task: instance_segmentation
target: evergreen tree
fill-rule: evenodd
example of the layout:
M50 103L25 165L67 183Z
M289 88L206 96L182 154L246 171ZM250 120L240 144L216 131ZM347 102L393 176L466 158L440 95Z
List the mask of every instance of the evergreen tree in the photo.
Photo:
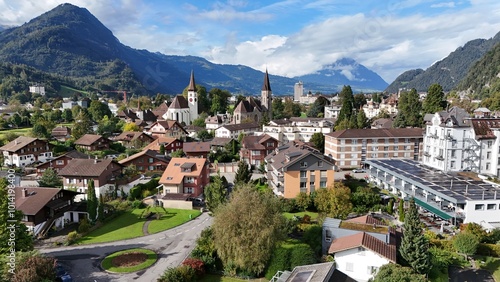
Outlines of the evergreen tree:
M430 266L429 244L423 233L416 205L414 199L411 199L409 203L409 207L405 216L404 225L403 237L400 249L401 255L411 268L416 272L420 274L428 274Z
M325 140L325 136L321 132L317 132L312 135L310 141L314 146L316 149L323 153L324 153Z
M163 143L161 144L159 150L160 148L160 154L165 155L165 146Z
M335 125L339 125L343 120L350 120L354 110L354 100L353 93L351 88L348 84L346 87L345 85L339 95L342 105L342 107L338 116L338 118Z
M273 118L276 119L282 119L284 116L284 106L283 102L281 98L273 98L272 103Z
M446 102L444 96L443 88L438 84L433 84L429 87L427 95L424 100L423 103L422 110L423 108L423 113L424 115L428 113L434 114L435 113L441 111L445 108L445 104Z
M404 222L405 218L405 217L404 201L400 199L398 206L398 210L399 220L400 222Z
M235 175L235 178L234 183L237 184L248 183L251 179L252 175L250 166L244 161L239 161L238 165L238 169Z
M397 128L412 127L421 127L423 122L421 113L422 105L419 99L419 96L416 90L412 88L410 92L405 92L401 93L398 103L398 114L397 114L394 122L393 127Z
M96 219L97 214L98 202L95 191L95 188L93 179L91 179L88 184L87 191L87 211L89 215L89 218L90 222L94 223Z
M98 220L102 222L104 219L104 202L102 194L100 194L99 199L98 211L98 215L97 216Z
M205 200L207 207L211 212L215 212L218 207L226 203L227 197L227 193L226 186L219 173L218 173L205 188L204 191Z
M357 115L357 128L363 129L367 127L368 125L368 120L365 113L363 109L360 109Z

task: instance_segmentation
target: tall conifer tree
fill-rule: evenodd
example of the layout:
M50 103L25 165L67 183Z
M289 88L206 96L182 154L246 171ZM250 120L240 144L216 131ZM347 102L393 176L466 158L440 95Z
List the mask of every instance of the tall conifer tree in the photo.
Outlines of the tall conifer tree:
M403 258L414 271L421 274L428 274L430 267L429 244L427 240L424 236L416 205L414 199L409 200L409 207L406 213L404 224L403 238L400 249L400 253Z

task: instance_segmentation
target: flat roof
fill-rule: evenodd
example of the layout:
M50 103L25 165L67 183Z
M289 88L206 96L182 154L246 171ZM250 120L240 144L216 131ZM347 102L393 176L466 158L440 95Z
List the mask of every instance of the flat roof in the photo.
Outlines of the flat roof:
M375 167L403 179L407 179L416 184L427 187L427 191L434 191L438 193L455 199L459 202L464 202L468 200L485 200L500 199L500 187L481 181L475 180L454 174L447 173L427 167L414 160L392 159L386 159L382 160L368 160L364 162L372 167Z

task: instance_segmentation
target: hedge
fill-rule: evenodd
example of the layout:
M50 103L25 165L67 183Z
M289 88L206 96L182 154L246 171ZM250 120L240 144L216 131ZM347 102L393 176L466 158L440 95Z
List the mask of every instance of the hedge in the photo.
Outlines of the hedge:
M490 244L480 243L477 249L477 250L476 254L479 255L496 257L500 257L500 245L498 244Z

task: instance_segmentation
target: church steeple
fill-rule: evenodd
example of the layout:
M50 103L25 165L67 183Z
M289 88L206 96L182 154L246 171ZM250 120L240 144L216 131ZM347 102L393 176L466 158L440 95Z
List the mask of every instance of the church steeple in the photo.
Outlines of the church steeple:
M264 82L262 87L262 91L272 91L270 85L268 72L266 67L266 70L264 78Z
M196 86L194 76L194 72L193 70L191 71L190 82L187 90L190 91L196 91Z

